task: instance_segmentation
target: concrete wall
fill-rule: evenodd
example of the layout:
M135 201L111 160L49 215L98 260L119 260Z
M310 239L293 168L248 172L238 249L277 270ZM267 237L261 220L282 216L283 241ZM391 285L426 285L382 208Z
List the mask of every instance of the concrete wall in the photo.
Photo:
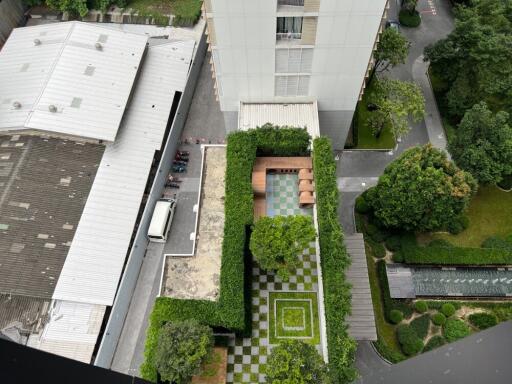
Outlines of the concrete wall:
M320 0L319 12L310 12L300 11L297 15L317 18L315 45L301 45L300 40L286 43L276 41L276 29L277 17L290 15L290 12L278 11L277 0L210 0L211 8L208 18L214 22L213 52L214 62L219 88L219 98L222 111L238 111L239 101L262 102L290 102L318 100L319 111L354 111L387 1L383 0ZM298 97L274 97L275 59L276 49L296 48L300 46L314 48L313 63L310 75L309 91L307 95Z
M128 260L101 343L94 365L110 368L115 351L118 343L143 261L147 246L148 240L146 236L154 207L162 192L183 130L199 74L206 52L206 36L204 35L199 43L185 90L181 98L160 163L157 174L152 187Z
M4 44L12 30L14 28L18 27L24 18L24 13L27 7L24 5L22 0L4 0L0 2L0 47Z

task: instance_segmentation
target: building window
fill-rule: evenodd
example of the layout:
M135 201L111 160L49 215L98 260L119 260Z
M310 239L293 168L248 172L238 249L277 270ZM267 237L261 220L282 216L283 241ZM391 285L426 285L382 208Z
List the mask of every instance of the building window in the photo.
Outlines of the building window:
M276 49L275 62L275 73L311 73L312 69L313 52L313 48L292 48L290 49Z
M275 77L275 96L304 96L308 95L309 89L309 85L310 75L297 75L279 76L279 75Z
M278 6L304 6L304 0L278 0Z
M301 39L302 31L302 23L303 17L278 17L277 20L277 32L276 30L278 40L283 39Z

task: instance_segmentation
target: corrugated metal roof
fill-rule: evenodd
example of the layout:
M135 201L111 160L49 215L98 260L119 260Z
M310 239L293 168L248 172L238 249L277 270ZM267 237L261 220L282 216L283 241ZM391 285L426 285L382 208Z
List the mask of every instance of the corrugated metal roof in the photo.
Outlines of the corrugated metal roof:
M160 149L172 105L174 92L184 90L195 44L194 40L160 45L149 48L135 91L118 136L115 142L107 146L90 193L69 252L53 295L54 299L106 305L112 305L152 162L155 150Z
M33 129L99 140L114 141L119 127L146 47L147 37L80 22L65 22L15 29L0 53L0 130L9 131Z
M239 123L239 130L246 130L258 127L268 123L280 126L303 127L307 128L308 132L313 138L319 136L319 124L317 102L288 104L272 103L240 103Z
M102 305L87 304L64 301L55 301L52 308L49 321L40 335L31 335L28 342L28 346L90 364L94 349L101 327L106 307Z

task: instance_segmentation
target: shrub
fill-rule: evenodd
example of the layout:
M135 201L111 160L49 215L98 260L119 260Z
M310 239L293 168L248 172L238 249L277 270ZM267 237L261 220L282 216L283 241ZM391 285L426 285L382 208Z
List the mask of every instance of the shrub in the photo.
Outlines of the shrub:
M484 313L474 313L470 315L468 319L470 323L476 327L481 330L489 328L495 326L498 322L496 316L492 314L483 312Z
M418 317L411 321L410 326L414 331L419 338L423 339L427 336L430 324L430 317L427 313L423 315Z
M328 138L322 137L314 140L313 163L317 197L318 225L321 259L321 267L323 276L324 298L329 358L329 374L332 382L352 382L356 376L356 372L353 366L356 344L348 335L345 320L350 311L351 296L350 291L350 286L345 279L345 272L349 265L350 260L343 243L343 233L338 218L338 208L339 194L336 176L336 167L331 144Z
M201 365L213 348L213 334L211 329L207 326L200 325L196 320L187 320L182 322L170 323L165 324L160 330L155 355L155 359L154 364L162 380L179 384L184 383L188 383L193 375L199 373Z
M465 322L459 319L451 318L447 320L443 329L443 334L448 342L452 342L465 337L470 334L470 330L468 326L467 326Z
M250 249L254 258L263 270L276 270L278 275L286 282L289 277L301 263L299 256L316 238L316 234L312 218L308 216L300 215L295 216L279 216L271 217L265 216L259 219L253 226L253 230L250 241Z
M435 325L440 326L444 325L446 322L446 317L443 313L437 312L439 313L435 313L432 317L432 321Z
M386 247L389 251L394 252L399 251L401 248L401 241L399 236L395 235L388 237L385 242Z
M446 302L448 301L429 301L427 302L429 309L432 309L440 311L441 311L441 309L444 304L448 303L451 305L457 310L462 308L462 304L460 302L454 301Z
M357 197L355 201L355 211L361 214L365 214L369 212L370 210L370 208L365 198L361 195Z
M454 247L425 247L417 245L414 234L406 234L401 237L402 251L404 255L404 259L406 263L415 264L429 264L452 265L495 265L512 264L512 252L503 249L491 248L476 248Z
M449 303L444 303L441 307L441 313L442 313L447 317L448 317L452 316L455 312L456 310L453 304Z
M402 263L404 260L403 252L401 250L397 250L392 256L392 260L396 263Z
M199 19L201 15L201 8L202 0L187 0L185 1L175 1L173 9L174 17L172 22L173 26L184 27L189 27L195 25Z
M394 309L390 311L389 316L390 322L394 324L399 324L403 319L403 314L401 311Z
M309 156L310 152L310 137L306 129L304 128L278 127L271 124L266 124L256 129L248 130L249 134L257 144L257 156Z
M426 312L428 310L428 306L426 302L421 300L414 302L414 307L417 312L422 313Z
M366 227L366 232L373 241L379 243L383 242L388 236L389 234L385 231L381 230L378 226L370 223Z
M435 239L429 242L428 247L454 247L454 245L452 243L445 239Z
M423 347L423 343L421 339L417 336L414 330L408 325L402 324L403 325L398 325L396 330L397 338L403 351L405 355L411 356L415 355L421 351Z
M370 246L374 257L375 257L379 259L384 258L386 255L386 251L384 247L381 243L376 242L372 239L368 239L367 242Z
M401 10L399 13L399 20L400 24L406 27L414 28L419 26L421 22L421 18L419 12L415 11L412 13L406 10Z
M295 340L287 340L282 342L277 346L273 348L267 362L266 369L266 383L301 383L305 384L322 383L326 382L327 376L327 370L323 360L314 346Z
M465 216L461 216L456 218L448 224L447 228L450 233L456 235L462 232L469 227L469 219Z
M486 248L501 249L509 251L509 252L512 251L512 242L508 241L508 240L497 237L488 237L482 244L482 248Z
M436 335L429 339L423 350L423 352L427 352L446 344L446 341L444 337L439 335Z

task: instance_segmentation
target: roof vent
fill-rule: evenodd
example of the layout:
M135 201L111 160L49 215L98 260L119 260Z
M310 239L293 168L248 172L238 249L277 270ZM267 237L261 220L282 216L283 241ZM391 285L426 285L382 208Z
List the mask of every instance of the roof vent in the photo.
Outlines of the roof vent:
M33 42L34 42L34 46L35 44L36 46L41 44L41 40L36 38Z
M54 105L49 105L48 110L49 108L49 111L53 113L57 112L57 107Z
M101 43L100 42L96 42L95 44L95 48L98 50L102 50L103 47Z
M14 109L20 109L22 105L21 104L20 102L16 101L14 101L12 105Z

